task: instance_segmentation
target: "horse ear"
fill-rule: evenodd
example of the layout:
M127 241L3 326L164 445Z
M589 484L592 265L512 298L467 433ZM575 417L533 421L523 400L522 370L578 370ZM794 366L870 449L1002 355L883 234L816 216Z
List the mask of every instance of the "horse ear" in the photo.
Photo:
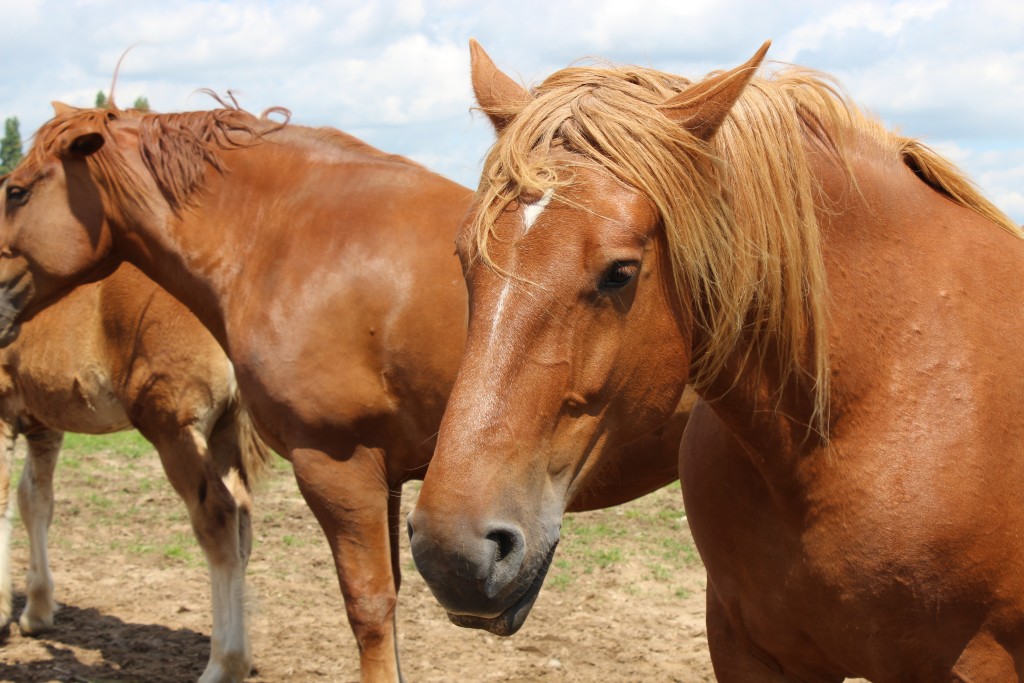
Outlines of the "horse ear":
M709 140L723 123L729 111L753 76L761 63L771 43L767 40L749 61L736 68L706 79L696 84L662 104L660 108L669 118L679 123L700 139Z
M84 126L76 126L64 132L58 146L58 156L65 158L73 157L84 158L90 156L104 146L105 139L101 133L95 130L91 130Z
M60 116L72 113L78 110L75 107L58 101L52 101L51 104L54 110L55 116Z
M472 82L475 96L480 108L489 118L496 131L500 133L533 98L528 91L497 68L494 63L475 39L470 39L471 65Z

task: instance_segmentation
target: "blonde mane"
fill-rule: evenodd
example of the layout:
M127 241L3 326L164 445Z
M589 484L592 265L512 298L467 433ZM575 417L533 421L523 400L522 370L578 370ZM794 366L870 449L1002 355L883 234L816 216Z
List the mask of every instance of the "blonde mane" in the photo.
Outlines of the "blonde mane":
M555 73L533 91L534 96L508 124L487 157L478 193L480 208L471 227L471 241L478 256L493 266L487 248L497 216L521 195L536 195L572 182L572 166L556 164L550 156L558 148L573 153L573 166L586 165L602 169L652 201L666 233L677 291L690 293L702 344L693 353L692 381L698 390L707 390L736 355L761 371L770 354L776 359L782 382L794 372L811 382L815 407L812 428L827 439L829 382L827 292L816 207L822 193L807 161L809 144L827 152L853 177L844 149L856 138L871 137L885 153L906 163L921 179L942 194L1020 236L1019 227L986 200L960 171L918 141L896 135L863 113L825 75L795 66L751 81L710 143L702 141L658 111L660 105L690 86L690 81L647 68L603 66L571 68Z

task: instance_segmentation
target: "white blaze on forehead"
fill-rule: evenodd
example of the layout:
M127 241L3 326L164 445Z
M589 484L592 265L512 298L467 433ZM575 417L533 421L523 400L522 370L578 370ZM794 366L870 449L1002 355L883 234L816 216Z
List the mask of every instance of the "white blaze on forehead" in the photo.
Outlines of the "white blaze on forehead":
M513 278L508 276L499 296L492 319L488 344L489 345L495 342L505 313L506 305L511 290L514 285ZM524 205L523 216L524 234L529 231L550 202L554 193L554 188L545 191L538 201Z
M525 205L523 213L524 232L529 231L549 203L553 195L554 189L547 189L539 201Z

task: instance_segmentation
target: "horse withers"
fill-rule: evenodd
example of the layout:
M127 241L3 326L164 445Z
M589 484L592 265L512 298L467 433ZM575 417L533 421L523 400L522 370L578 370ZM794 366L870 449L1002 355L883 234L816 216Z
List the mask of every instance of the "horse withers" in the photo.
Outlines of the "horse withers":
M24 323L8 347L0 349L0 424L5 442L0 467L0 509L7 510L15 438L25 435L28 452L16 494L21 518L29 534L30 552L25 607L18 623L23 632L34 635L54 626L54 584L48 561L47 536L54 508L53 476L65 431L101 434L136 427L155 447L170 483L186 504L195 536L206 557L211 581L213 624L210 659L201 680L213 682L247 675L252 663L244 604L244 573L252 548L252 482L269 461L269 450L261 443L243 409L231 365L212 337L184 307L130 265L124 264L106 278L80 286ZM12 522L8 513L0 523L0 626L12 620L9 544Z
M499 134L484 166L478 199L457 240L472 303L466 353L441 426L435 455L410 522L414 560L454 622L505 634L517 630L527 617L556 548L562 511L590 461L666 417L689 380L701 396L683 438L680 465L689 524L708 573L707 638L720 681L961 680L1016 681L1024 667L1024 509L1018 487L1024 479L1024 357L1017 342L1024 333L1024 298L1019 293L1024 254L1021 231L948 162L916 140L896 135L859 111L826 76L795 66L757 77L767 44L746 64L696 82L641 67L572 67L527 91L499 71L478 45L472 45L474 91Z

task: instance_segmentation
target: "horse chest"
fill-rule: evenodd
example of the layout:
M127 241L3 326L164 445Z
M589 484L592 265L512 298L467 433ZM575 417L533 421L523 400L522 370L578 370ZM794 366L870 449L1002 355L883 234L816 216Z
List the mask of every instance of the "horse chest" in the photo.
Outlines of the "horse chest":
M850 463L857 455L847 449L844 460L831 462L832 481L809 487L800 506L787 507L779 491L772 489L744 452L706 438L687 442L682 463L684 493L691 530L708 570L714 596L743 640L790 672L827 671L868 677L873 680L939 680L947 677L942 651L975 638L982 625L976 615L1021 614L1024 587L1019 576L1024 550L1017 536L995 521L1007 505L998 504L993 483L957 491L913 484L927 479L918 471L885 472L881 466L867 471ZM990 492L989 512L974 506L983 490ZM933 508L946 511L940 519L928 516Z

